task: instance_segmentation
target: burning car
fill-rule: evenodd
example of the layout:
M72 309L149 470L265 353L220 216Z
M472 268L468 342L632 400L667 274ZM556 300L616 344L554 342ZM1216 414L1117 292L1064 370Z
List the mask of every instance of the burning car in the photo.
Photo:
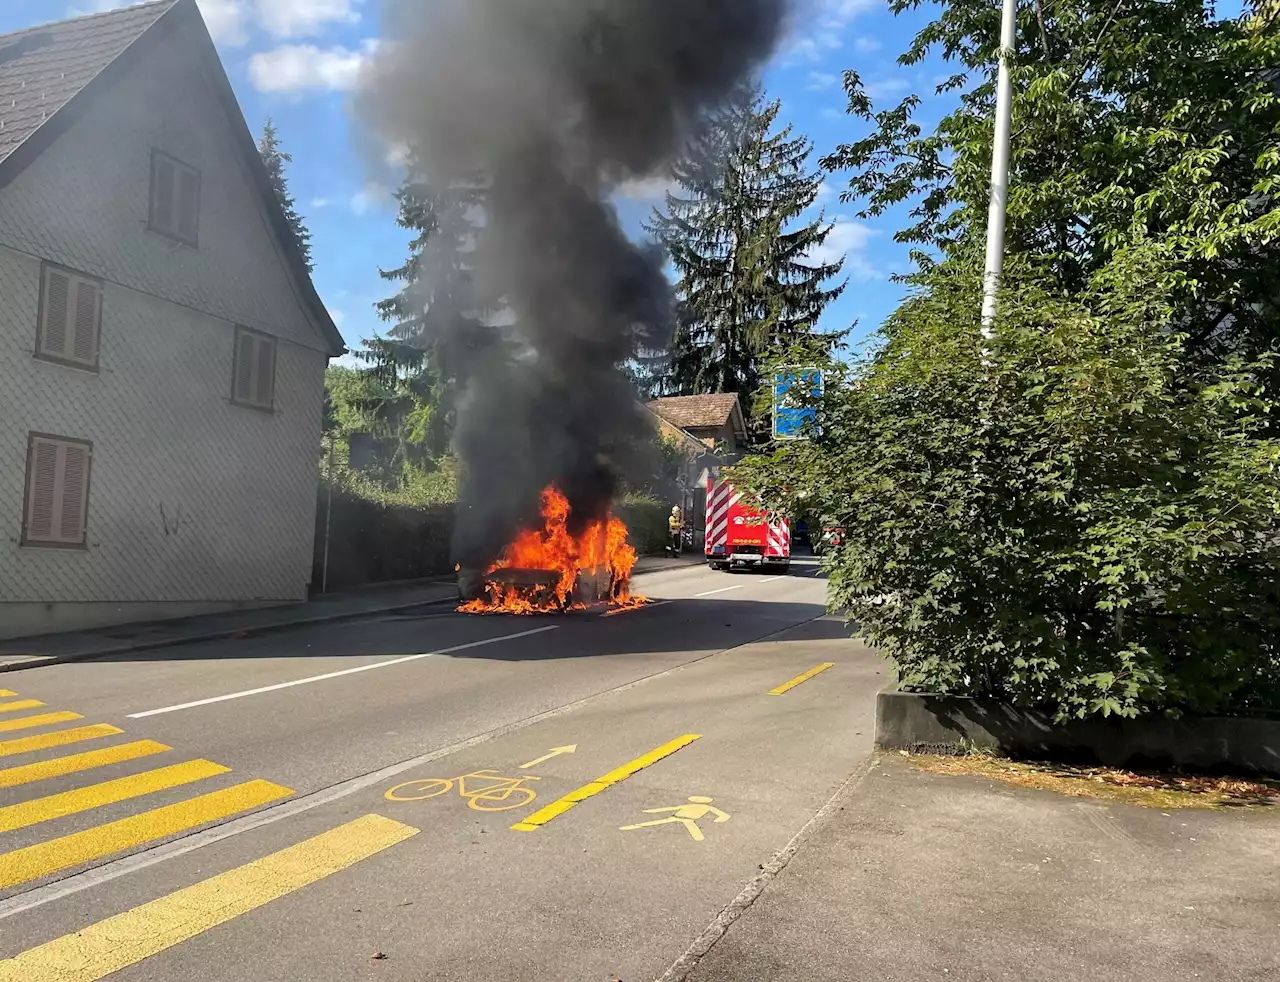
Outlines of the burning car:
M457 568L460 601L459 612L479 614L519 614L562 613L606 604L614 609L641 606L646 599L630 594L630 578L637 556L628 542L626 525L613 515L589 523L576 535L569 530L570 507L567 498L552 486L542 491L541 528L523 530L506 548L499 559L485 570Z

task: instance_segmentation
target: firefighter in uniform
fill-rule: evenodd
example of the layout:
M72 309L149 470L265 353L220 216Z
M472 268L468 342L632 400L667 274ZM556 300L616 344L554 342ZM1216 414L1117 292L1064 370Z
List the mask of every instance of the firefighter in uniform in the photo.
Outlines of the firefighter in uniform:
M668 551L673 556L681 555L683 524L680 506L673 506L669 518L669 544Z

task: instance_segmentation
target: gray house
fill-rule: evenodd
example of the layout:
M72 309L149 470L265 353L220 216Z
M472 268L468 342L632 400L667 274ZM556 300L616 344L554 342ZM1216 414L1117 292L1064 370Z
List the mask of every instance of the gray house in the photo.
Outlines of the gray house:
M0 638L304 599L311 571L325 366L345 348L311 283L194 0L164 0L0 36L0 515Z

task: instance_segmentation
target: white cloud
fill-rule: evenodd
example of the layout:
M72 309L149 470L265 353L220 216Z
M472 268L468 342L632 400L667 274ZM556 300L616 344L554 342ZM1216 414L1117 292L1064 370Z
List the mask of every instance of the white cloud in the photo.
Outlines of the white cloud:
M822 91L829 90L840 81L840 76L833 73L810 71L808 77L809 83L807 87L809 91Z
M810 251L807 258L813 263L828 264L844 260L844 273L856 281L864 281L883 278L884 274L866 258L866 249L871 240L880 234L878 230L855 220L844 217L837 217L825 242L820 246Z
M198 5L209 32L215 41L231 45L241 45L247 41L247 11L241 0L198 0Z
M402 168L407 166L412 156L412 148L406 143L394 143L387 148L384 159L388 167L395 168Z
M616 196L625 200L652 203L664 202L667 191L674 191L678 186L673 178L667 175L655 175L649 177L633 179L622 183L615 190Z
M875 101L890 100L905 94L911 87L909 80L901 76L888 76L864 82L864 90L869 98Z
M202 16L211 35L215 41L230 45L241 45L247 40L246 29L246 12L244 0L197 0ZM68 10L68 16L77 16L134 6L149 0L88 0L87 4L73 4Z
M311 200L310 207L313 210L319 210L329 206L330 200L325 197L316 197Z
M336 46L323 50L313 45L288 45L253 55L249 63L249 76L255 88L260 92L295 94L310 89L347 90L354 87L362 69L376 46L376 41L366 41L359 51Z
M782 54L784 64L795 64L819 61L832 52L844 47L844 35L851 22L861 14L876 5L879 0L811 0L811 9L807 16L802 13L796 20L797 30L784 42Z
M857 52L866 54L876 52L882 49L883 46L881 41L875 38L867 36L861 36L855 40L854 47Z
M341 329L345 320L345 314L340 309L328 308L328 312L335 326Z
M371 181L353 196L350 201L350 207L353 213L358 216L363 216L376 208L388 207L394 202L392 190L381 184Z
M313 0L256 0L256 18L266 32L277 38L297 38L314 36L331 24L352 24L360 22L361 16L355 7L360 0Z

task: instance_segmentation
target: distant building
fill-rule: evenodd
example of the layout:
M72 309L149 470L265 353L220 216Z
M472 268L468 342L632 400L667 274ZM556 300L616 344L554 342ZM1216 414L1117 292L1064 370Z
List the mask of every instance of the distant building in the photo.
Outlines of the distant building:
M728 454L736 454L745 448L747 437L746 421L737 395L733 393L668 397L656 399L645 404L668 426L679 429L711 448L721 447Z
M0 638L304 599L311 571L325 366L344 349L340 335L315 292L194 0L163 0L0 36L0 514Z
M654 417L659 431L668 438L679 441L686 450L686 459L680 477L682 487L681 504L687 521L693 532L693 547L699 551L703 545L706 493L708 482L722 466L737 458L746 449L747 427L737 395L730 393L660 398L644 404Z

